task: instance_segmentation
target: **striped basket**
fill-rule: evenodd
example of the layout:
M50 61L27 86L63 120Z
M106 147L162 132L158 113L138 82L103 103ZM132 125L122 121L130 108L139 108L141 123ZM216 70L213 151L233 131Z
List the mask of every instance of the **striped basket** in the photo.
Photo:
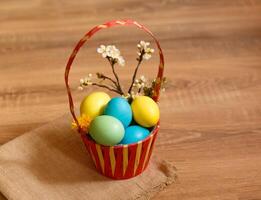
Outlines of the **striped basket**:
M83 45L88 40L97 32L102 29L109 28L115 26L135 26L144 31L152 37L157 46L159 54L160 60L156 81L156 84L153 93L153 97L154 101L158 102L159 98L160 88L163 76L164 63L164 59L163 55L162 50L158 41L151 32L144 26L135 21L131 20L115 20L107 22L101 25L96 26L84 35L84 36L77 44L69 58L66 66L65 73L65 82L67 90L69 100L70 112L78 127L78 132L79 132L88 152L92 159L98 172L108 177L115 179L127 179L138 175L142 173L146 168L149 162L152 152L155 141L158 133L159 127L159 122L151 132L149 137L137 143L127 145L105 146L98 144L87 134L82 131L74 111L74 105L68 78L69 78L69 73L73 62L78 52Z

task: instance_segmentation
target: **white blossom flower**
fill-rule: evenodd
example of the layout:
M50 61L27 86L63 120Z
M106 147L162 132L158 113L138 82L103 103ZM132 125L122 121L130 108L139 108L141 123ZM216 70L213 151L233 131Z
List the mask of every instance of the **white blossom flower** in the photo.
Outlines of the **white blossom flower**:
M146 60L150 59L152 55L153 52L154 54L154 49L153 49L149 47L150 43L149 42L141 41L140 42L137 46L139 50L139 52L137 52L137 53L140 58L141 54L143 54L142 58L143 57Z
M105 58L107 55L106 46L105 45L101 45L99 46L101 47L97 48L97 52L103 55L101 56Z
M116 59L118 60L118 64L121 66L124 66L125 65L125 61L123 57L121 56L120 56Z
M102 54L102 57L107 58L113 59L113 61L117 63L121 66L124 66L125 65L125 61L123 57L122 57L119 49L114 45L110 45L106 46L104 45L100 45L100 46L97 50L98 53Z
M91 85L92 85L92 82L91 77L85 77L84 81L84 85L88 85L86 86Z
M106 48L107 56L112 58L115 59L119 58L120 54L120 53L119 49L115 48L117 47L113 45L108 45Z
M139 41L141 42L137 45L138 49L145 49L151 44L149 42L141 41Z
M82 86L78 86L78 90L82 91L84 88Z
M80 84L83 84L84 83L84 79L80 79Z
M137 89L138 89L138 94L145 86L146 88L147 81L144 75L141 75L140 78L135 80L133 84L133 87Z
M85 77L84 79L84 83L90 82L91 81L90 77Z
M127 94L123 94L122 97L127 99L132 96L128 93Z
M144 75L142 75L141 74L140 79L142 82L146 82L146 79Z
M131 91L131 92L130 96L134 99L136 95L134 91Z
M80 86L78 88L79 90L83 90L84 86L92 85L92 74L88 74L88 76L84 78L81 78L80 81Z
M143 56L144 59L147 60L148 60L152 57L151 54L149 54L145 53Z

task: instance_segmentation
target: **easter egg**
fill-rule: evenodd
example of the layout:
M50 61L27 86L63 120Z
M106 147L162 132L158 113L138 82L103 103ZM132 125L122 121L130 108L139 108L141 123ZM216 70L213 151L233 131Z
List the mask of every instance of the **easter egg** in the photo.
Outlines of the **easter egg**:
M124 144L128 144L135 143L144 139L150 134L150 131L147 129L143 127L136 125L132 125L134 126L130 126L125 129L125 133L123 138L121 142L119 143Z
M109 101L110 100L110 96L104 92L94 92L85 97L81 103L80 108L80 112L82 116L84 114L92 119L100 115L102 115L103 112L105 107Z
M115 97L110 100L105 108L104 113L104 115L109 115L114 117L121 121L124 126L125 127L129 126L132 120L132 112L131 107L127 100L125 98L119 97Z
M133 101L131 105L132 110L135 121L140 125L144 127L151 127L156 125L159 120L159 108L156 102L151 98L147 96L137 96Z
M125 130L121 122L117 119L111 116L103 115L102 115L93 119L90 125L89 132L90 136L98 143L107 146L112 146L117 144L123 139Z

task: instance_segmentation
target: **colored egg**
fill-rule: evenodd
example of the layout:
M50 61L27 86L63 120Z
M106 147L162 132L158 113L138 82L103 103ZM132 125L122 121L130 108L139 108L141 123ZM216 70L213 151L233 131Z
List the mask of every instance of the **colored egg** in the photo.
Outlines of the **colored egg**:
M102 115L93 119L90 125L89 132L90 136L98 143L107 146L112 146L117 144L123 139L125 130L124 131L124 127L121 122L117 119L111 116L103 115Z
M80 110L81 115L84 114L92 119L93 119L98 116L103 114L104 109L107 104L110 100L110 96L104 92L94 92L85 97L81 103Z
M151 127L156 125L159 120L159 116L160 116L158 104L151 98L147 96L139 96L135 98L132 103L131 106L133 112L133 116L136 122L140 125L144 127Z
M125 127L129 126L132 120L132 112L131 107L127 100L125 98L119 97L115 97L110 100L105 108L104 113L104 115L107 115L112 116L116 118L121 121L124 126Z
M150 131L147 129L143 127L136 125L132 125L134 126L130 126L125 129L125 133L123 138L121 142L119 143L124 144L128 144L135 143L144 139L150 134Z

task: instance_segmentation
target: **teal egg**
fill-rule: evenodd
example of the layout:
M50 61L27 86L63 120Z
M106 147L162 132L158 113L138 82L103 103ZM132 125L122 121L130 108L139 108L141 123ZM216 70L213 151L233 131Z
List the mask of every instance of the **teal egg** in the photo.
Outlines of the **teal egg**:
M115 97L110 100L105 108L104 113L104 115L107 115L112 116L116 118L121 121L125 128L129 126L132 120L132 110L130 105L126 99L121 97Z
M105 115L101 115L93 119L90 125L89 132L90 136L98 143L107 146L112 146L117 144L123 139L125 130L124 131L124 127L122 124L117 118L110 116Z
M121 142L119 143L124 144L129 144L138 142L145 139L145 138L149 136L150 132L149 130L140 126L136 125L131 125L133 126L130 126L125 129L125 133L123 138Z

